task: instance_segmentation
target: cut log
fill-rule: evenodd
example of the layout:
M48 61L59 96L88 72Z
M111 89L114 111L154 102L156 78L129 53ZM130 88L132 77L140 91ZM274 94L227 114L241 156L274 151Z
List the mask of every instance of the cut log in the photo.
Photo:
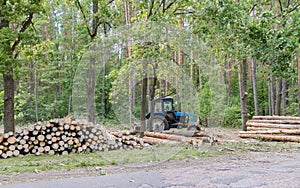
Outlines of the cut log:
M180 142L169 140L156 138L144 136L143 138L143 142L146 143L153 145L158 144L177 144Z
M14 144L16 142L16 138L13 136L12 136L8 138L7 141L9 144Z
M252 119L253 120L248 120L248 122L253 123L267 123L282 124L299 124L300 126L300 120L287 120L289 119L283 120L275 120L277 119L273 120L262 120L264 119L260 120Z
M69 124L65 124L64 126L64 130L69 130L70 129L70 125Z
M45 140L45 136L43 135L39 135L38 134L37 139L41 142Z
M279 134L296 135L300 135L300 129L273 129L271 130L261 130L245 131L240 131L239 134Z
M7 157L11 157L13 155L13 151L8 150L6 153Z
M14 151L16 149L15 145L11 145L7 148L11 151Z
M292 136L288 135L290 136L282 135L276 135L260 134L240 134L239 136L242 138L253 138L266 140L273 141L285 141L296 142L300 142L300 137L298 136Z
M257 127L272 128L287 129L300 129L300 125L292 124L280 124L264 123L248 122L245 124L248 126Z
M256 120L300 120L300 117L288 116L253 116L253 119Z
M13 153L13 155L17 157L18 156L20 155L20 151L18 150L14 150Z
M173 135L160 133L150 132L145 132L144 134L145 136L157 138L171 140L181 142L187 143L191 143L193 139L192 138L188 138L183 136Z
M255 127L247 126L247 131L251 131L262 130L266 130L279 129L277 128L273 128L259 127Z
M170 134L182 136L191 137L199 137L206 136L208 135L204 132L206 131L189 131L185 129L176 129L172 130L168 130L161 132L165 134Z
M76 125L72 124L70 126L70 130L73 131L76 129Z

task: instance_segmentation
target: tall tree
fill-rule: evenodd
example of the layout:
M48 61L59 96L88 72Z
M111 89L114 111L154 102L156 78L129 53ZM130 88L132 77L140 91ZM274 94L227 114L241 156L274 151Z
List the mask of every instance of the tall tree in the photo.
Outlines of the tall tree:
M89 15L87 10L89 5L85 5L88 7L84 7L79 0L76 0L76 4L80 11L84 19L86 30L90 38L90 42L96 41L95 40L98 35L99 26L102 24L109 24L107 18L109 13L108 10L108 6L114 1L105 2L101 2L104 4L101 4L101 9L99 9L99 4L98 0L93 0L92 3L92 11L91 9L92 14L91 16ZM87 105L88 117L88 121L93 122L95 122L95 118L96 112L94 100L95 98L96 74L96 61L95 57L91 57L89 66L88 71L87 97ZM91 50L95 50L95 46L91 46ZM90 22L92 23L90 27Z
M298 53L298 116L300 116L300 56Z
M27 30L33 23L33 18L34 14L40 12L41 8L41 1L37 1L19 2L3 0L1 3L0 18L1 46L2 52L0 62L1 60L1 72L3 76L4 90L4 131L6 132L15 131L14 110L15 81L15 77L16 69L19 63L18 61L20 50L20 45L23 40L26 45L26 43L30 36L31 35L27 35L27 39L24 34Z
M251 74L252 78L252 85L253 91L254 101L255 115L258 116L259 114L258 98L257 90L256 77L256 64L254 58L251 58L251 67L252 71L251 72L252 76Z
M247 95L248 97L247 88L247 71L248 71L247 61L245 58L241 64L242 65L238 65L238 74L240 93L240 102L241 108L242 126L242 130L246 131L246 123L248 119L247 101Z

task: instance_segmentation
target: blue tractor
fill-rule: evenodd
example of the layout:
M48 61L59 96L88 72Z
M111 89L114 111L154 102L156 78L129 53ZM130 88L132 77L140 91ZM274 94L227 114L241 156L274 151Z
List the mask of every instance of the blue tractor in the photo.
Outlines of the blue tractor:
M151 131L156 132L161 132L164 130L168 130L171 128L186 128L189 130L200 130L199 123L197 116L197 115L189 113L190 112L183 112L175 111L174 106L174 101L172 97L168 96L167 97L159 98L154 101L154 115L152 123L152 125L149 125L150 119L151 114L149 113L146 114L146 119L148 119L148 122L147 127L149 127Z

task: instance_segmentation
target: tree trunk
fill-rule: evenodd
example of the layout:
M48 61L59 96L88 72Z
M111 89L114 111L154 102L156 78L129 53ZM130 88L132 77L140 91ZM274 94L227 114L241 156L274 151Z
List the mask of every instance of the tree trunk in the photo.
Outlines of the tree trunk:
M12 131L13 132L15 131L14 118L14 88L13 69L11 68L8 69L10 70L8 74L3 74L4 92L4 132L7 133ZM8 67L9 67L9 65L5 65Z
M4 95L4 116L3 120L4 126L4 132L7 133L11 131L13 132L15 131L14 112L14 88L15 82L13 76L13 68L12 68L10 63L6 62L5 65L7 72L3 74ZM0 10L0 30L4 28L8 28L9 26L9 20L8 20L2 15ZM6 53L8 54L12 57L12 53L11 48L7 50L11 50ZM6 6L6 1L4 1L1 6ZM9 43L8 46L10 46Z
M147 81L148 79L147 84L147 94L145 94L149 97L147 97L148 105L148 112L150 112L151 108L151 96L150 98L151 94L150 91L151 93L150 86L150 81L149 83L150 78L148 74L147 75ZM146 70L146 69L147 68L143 69Z
M282 88L282 78L280 78L277 80L276 87L276 95L275 110L275 115L280 115L281 108L281 104Z
M129 82L129 86L128 90L129 94L128 96L129 108L129 122L130 126L132 125L133 107L133 91L134 93L133 84L132 73L130 73ZM125 18L125 22L130 28L130 22L131 24L130 17L130 13L131 11L129 2L125 1L124 2L124 6ZM127 41L126 52L126 56L127 58L131 57L131 44L130 39L129 37Z
M183 50L180 46L179 48L178 53L178 65L183 65L184 63L184 55ZM179 28L183 29L184 28L184 24L182 16L180 16L179 21Z
M194 57L193 56L193 51L191 51L191 56L190 69L190 78L192 83L194 83L193 80L193 73L194 75L193 71L194 67L193 64L194 66L193 61Z
M287 98L287 83L285 79L283 77L282 82L282 115L284 116L288 115L286 114Z
M37 123L39 121L38 110L37 94L37 73L36 62L34 62L34 97L35 111L35 115Z
M258 116L259 114L259 109L258 100L257 91L256 76L256 64L254 58L252 58L251 61L251 66L252 72L251 70L252 76L252 81L253 87L252 85L253 91L254 99L255 115Z
M94 103L95 95L95 79L96 75L95 70L95 65L96 61L94 57L91 57L90 60L89 71L88 69L89 74L87 90L88 102L88 121L94 123L95 121L95 101ZM94 50L93 48L92 50Z
M141 134L142 138L144 135L145 130L146 132L146 117L145 117L147 109L147 97L146 99L147 93L148 80L147 76L145 76L142 81L142 95L141 108L140 117L141 123L141 127L140 132L141 130Z
M95 121L95 100L94 102L95 96L95 91L96 77L95 66L96 62L95 57L91 57L90 59L90 63L88 72L89 72L87 96L88 96L88 121L94 123ZM92 22L92 33L90 33L90 38L92 43L97 35L97 30L99 26L99 18L100 17L96 16L98 12L98 2L97 0L93 0L93 5L92 3L93 9L93 17L94 15ZM95 46L92 46L90 50L95 51ZM96 53L91 53L94 54Z
M271 83L269 79L268 81L268 114L271 115L272 115L272 111L271 100Z
M199 91L201 91L202 80L201 77L201 69L199 64L198 69L198 77L199 87Z
M274 75L273 77L272 72L271 70L270 77L270 89L269 87L270 91L270 99L271 105L270 103L271 107L271 111L270 115L274 115L275 113L275 96L274 81Z
M294 105L295 99L295 83L294 79L292 79L291 84L291 100L292 108L292 112L291 112L293 116L295 113L295 109ZM292 54L291 66L293 70L294 68L294 56Z
M299 53L298 60L298 116L300 116L300 55Z
M230 56L229 60L228 69L228 91L231 92L232 86L232 60Z
M247 115L247 61L245 58L242 63L242 65L238 65L238 77L239 81L240 99L241 110L242 124L242 130L246 131L246 123L248 118Z
M152 126L153 122L154 114L155 98L154 100L156 91L157 80L156 73L157 65L156 63L153 67L153 83L151 91L151 97L150 95L151 101L150 115L150 119L149 123L151 131L152 131L153 127Z

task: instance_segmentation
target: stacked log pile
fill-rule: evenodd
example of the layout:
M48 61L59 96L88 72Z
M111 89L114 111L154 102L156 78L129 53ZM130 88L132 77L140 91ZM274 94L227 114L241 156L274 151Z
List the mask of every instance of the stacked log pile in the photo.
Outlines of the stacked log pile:
M80 120L71 120L71 118L60 119L52 120L43 124L40 122L30 126L17 130L15 134L11 132L0 135L0 158L6 158L14 156L22 156L28 154L33 154L37 155L46 154L60 154L65 155L70 153L74 153L100 151L120 149L121 148L126 149L143 148L143 142L141 138L135 137L133 135L127 136L120 136L111 134L105 129L97 125Z
M155 144L174 144L183 143L195 146L201 145L203 141L208 140L211 138L207 136L204 131L198 132L166 131L162 133L145 132L145 136L141 139L137 131L133 130L107 130L100 126L81 120L73 120L69 117L61 119L56 119L43 123L39 122L33 125L19 129L14 133L11 132L0 135L0 158L6 158L14 156L21 156L29 154L41 155L44 154L58 154L65 155L71 153L75 153L101 151L121 149L142 149L146 144L150 145Z
M247 131L240 131L239 136L242 138L253 138L266 140L273 141L281 141L300 142L300 117L284 116L255 116L254 115L253 120L250 120L246 123L247 127Z

